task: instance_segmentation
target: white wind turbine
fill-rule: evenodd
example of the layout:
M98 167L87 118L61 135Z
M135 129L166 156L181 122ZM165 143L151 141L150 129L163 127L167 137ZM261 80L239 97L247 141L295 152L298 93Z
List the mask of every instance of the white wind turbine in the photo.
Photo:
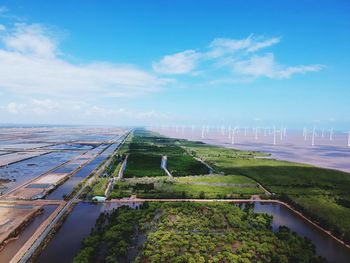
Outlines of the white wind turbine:
M307 134L308 132L306 127L304 127L303 130L303 135L305 142L307 139Z
M348 131L348 141L347 146L350 147L350 131Z
M276 145L276 128L277 127L273 126L273 145Z
M282 142L283 138L283 128L281 125L280 132L280 139Z
M316 145L315 144L315 127L313 128L312 137L312 146Z
M231 144L234 144L235 142L235 129L236 128L232 129L231 142Z
M330 129L329 140L332 141L333 139L333 128Z
M255 130L255 140L258 140L258 127L256 127Z

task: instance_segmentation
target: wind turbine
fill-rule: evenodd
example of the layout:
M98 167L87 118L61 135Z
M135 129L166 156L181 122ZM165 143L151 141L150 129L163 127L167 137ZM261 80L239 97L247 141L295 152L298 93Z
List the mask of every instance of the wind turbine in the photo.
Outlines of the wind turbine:
M280 132L280 139L282 142L283 138L283 128L281 125Z
M305 142L307 139L307 129L305 126L303 129L303 134Z
M313 128L312 139L312 146L316 145L315 144L315 127Z
M235 127L232 131L231 140L231 144L234 144L235 142Z
M255 140L258 140L258 127L256 127L255 130Z
M350 131L348 131L348 142L347 146L350 147Z
M332 141L333 139L333 128L331 128L330 131L329 137L330 135L329 140Z
M273 145L276 145L276 128L277 127L273 126Z

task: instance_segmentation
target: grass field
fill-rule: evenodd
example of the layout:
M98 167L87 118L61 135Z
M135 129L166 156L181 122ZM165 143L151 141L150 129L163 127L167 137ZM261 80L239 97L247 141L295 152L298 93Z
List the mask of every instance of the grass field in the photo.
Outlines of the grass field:
M335 170L315 167L310 165L255 157L263 155L261 153L241 151L208 145L201 143L182 141L182 145L192 154L204 159L218 171L227 174L237 174L244 175L260 183L269 190L277 195L276 197L288 202L327 229L344 240L350 243L350 206L344 205L350 202L350 174ZM349 200L349 202L339 202L339 200Z
M168 160L167 168L175 176L206 174L209 172L207 167L200 162L196 160L181 147L178 145L177 140L160 136L152 132L141 129L136 129L123 146L122 153L129 155L127 165L124 174L124 178L143 177L166 176L165 172L160 167L162 155L166 155Z
M98 182L94 185L91 192L91 196L103 196L108 183L109 178L107 177L105 178L100 178Z
M140 178L128 179L116 182L114 189L111 195L112 198L128 197L133 194L140 198L250 198L251 195L256 194L264 194L263 190L259 188L254 181L246 177L242 176L228 175L224 176L220 175L212 175L208 176L195 176L177 177L172 179L168 178Z
M160 167L161 160L162 158L160 155L140 153L131 153L128 157L127 164L126 168L124 172L124 177L126 178L139 177L149 176L147 177L161 176L165 176L165 172Z

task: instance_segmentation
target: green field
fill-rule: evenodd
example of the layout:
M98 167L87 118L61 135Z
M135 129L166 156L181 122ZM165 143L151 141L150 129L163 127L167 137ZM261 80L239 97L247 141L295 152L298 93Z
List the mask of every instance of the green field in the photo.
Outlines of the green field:
M171 178L143 178L127 179L116 182L113 190L111 196L113 198L129 197L131 195L135 195L140 198L221 198L249 198L254 194L264 194L263 190L259 188L254 181L244 176L228 175L224 176L220 175L212 175L208 176L191 176Z
M160 169L160 165L162 157L159 155L152 154L136 153L131 153L128 157L127 161L127 165L125 170L124 173L124 177L126 178L139 177L149 176L148 177L160 176L164 176L166 175L164 171L165 170Z
M110 213L102 213L98 219L95 226L90 235L83 240L80 250L74 259L74 263L91 262L106 262L110 263L123 262L133 262L137 263L146 262L154 263L169 262L209 263L220 262L277 262L281 263L288 262L325 262L327 261L315 255L315 248L309 240L300 237L285 227L281 227L275 234L271 229L272 217L266 214L259 214L253 213L249 205L243 210L233 204L215 203L153 203L145 203L140 209L132 209L124 206Z
M254 158L262 155L261 153L241 151L208 145L201 143L182 141L182 145L190 152L194 155L206 160L210 164L218 171L227 174L237 174L244 175L255 180L275 194L277 198L288 202L327 229L344 240L350 243L350 209L350 205L345 205L350 203L350 174L335 170L315 167L310 165L262 158Z
M143 177L166 176L165 172L160 168L162 156L166 155L168 160L168 169L172 174L174 176L182 176L191 175L206 174L209 172L207 167L200 162L196 160L181 147L178 145L177 140L164 137L142 129L136 129L130 137L125 143L125 145L122 150L123 154L129 155L127 165L124 174L124 178Z
M109 178L107 177L105 178L100 178L96 184L93 187L90 193L91 196L103 196L108 183Z

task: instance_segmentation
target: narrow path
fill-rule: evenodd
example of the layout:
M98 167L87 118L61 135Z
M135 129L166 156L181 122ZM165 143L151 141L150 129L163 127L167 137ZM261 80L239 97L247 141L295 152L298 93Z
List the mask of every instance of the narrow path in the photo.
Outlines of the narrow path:
M213 174L215 170L207 163L205 161L198 157L193 157L194 159L200 162L206 166L209 170L209 174Z
M118 174L118 178L119 180L123 178L123 175L124 171L126 168L127 163L128 155L127 155L121 166Z
M167 175L171 178L173 178L172 174L170 172L167 168L167 156L165 155L162 156L161 165L161 169L163 169Z

